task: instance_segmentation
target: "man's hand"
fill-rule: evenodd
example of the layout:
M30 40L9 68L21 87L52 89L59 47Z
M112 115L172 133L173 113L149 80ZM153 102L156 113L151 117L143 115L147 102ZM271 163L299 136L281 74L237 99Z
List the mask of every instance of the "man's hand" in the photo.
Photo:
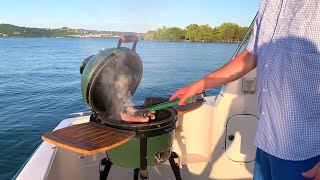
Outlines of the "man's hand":
M256 67L257 63L257 56L253 54L246 50L244 51L222 67L195 82L181 89L174 93L170 99L170 101L180 98L179 105L183 105L186 99L191 97L203 91L208 88L216 87L216 86L231 82L243 76L250 71Z
M320 162L318 163L310 170L306 172L303 172L302 175L303 176L306 178L310 179L313 178L315 180L320 180Z
M179 101L179 105L183 105L185 104L185 100L203 91L203 84L201 87L201 79L200 81L196 81L196 82L191 84L188 86L182 88L173 94L169 100L170 101L177 99L181 99Z

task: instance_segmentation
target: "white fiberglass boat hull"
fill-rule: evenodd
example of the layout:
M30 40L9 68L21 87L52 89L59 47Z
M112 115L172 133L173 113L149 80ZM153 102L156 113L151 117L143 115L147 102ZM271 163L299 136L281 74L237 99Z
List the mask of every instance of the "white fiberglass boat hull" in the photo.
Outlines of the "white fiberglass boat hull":
M180 170L182 179L187 180L205 180L212 179L237 180L252 179L253 167L253 162L255 158L255 147L253 143L256 131L258 120L258 113L256 95L254 90L255 84L255 69L244 77L225 86L217 97L206 97L204 105L195 110L183 115L178 115L177 127L175 131L175 138L173 142L173 151L180 155L176 162L180 164ZM44 141L35 152L26 164L17 175L15 179L22 180L88 180L99 179L99 164L100 160L106 157L106 153L102 153L90 156L86 156L56 147ZM175 179L173 172L168 162L154 167L148 167L149 179L154 180L165 180ZM133 169L128 169L113 165L108 176L109 180L133 179ZM55 130L75 124L83 123L89 121L89 116L82 116L82 117L67 119L61 122Z

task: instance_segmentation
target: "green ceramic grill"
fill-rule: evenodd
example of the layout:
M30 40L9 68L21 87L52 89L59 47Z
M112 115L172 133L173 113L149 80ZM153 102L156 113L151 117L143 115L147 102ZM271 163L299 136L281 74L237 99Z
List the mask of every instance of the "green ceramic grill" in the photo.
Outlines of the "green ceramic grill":
M110 116L116 112L116 106L123 105L128 99L134 93L138 86L142 76L142 63L141 59L135 50L138 38L135 36L120 37L117 48L105 49L101 50L97 55L89 56L82 64L79 71L82 73L81 86L83 98L88 107L93 111L90 119L94 122L117 129L132 131L136 133L135 137L123 144L107 151L107 157L112 163L123 167L139 169L145 169L149 166L154 166L162 163L170 158L176 119L176 112L163 106L159 109L152 109L155 113L156 119L145 123L132 123L120 120L117 115ZM133 42L133 48L120 47L123 42Z

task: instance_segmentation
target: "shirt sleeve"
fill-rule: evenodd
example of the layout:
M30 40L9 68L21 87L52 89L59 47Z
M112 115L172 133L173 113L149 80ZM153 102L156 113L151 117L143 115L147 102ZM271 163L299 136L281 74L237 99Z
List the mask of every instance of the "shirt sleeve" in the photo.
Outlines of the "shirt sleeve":
M258 39L257 35L258 37L258 32L257 32L259 29L258 20L259 22L260 11L259 14L258 14L256 19L255 19L253 31L249 39L246 49L252 54L257 55L257 49Z
M258 55L258 37L260 29L260 23L262 14L266 5L266 1L265 0L261 2L258 14L256 19L255 19L253 31L250 37L247 45L246 50L248 50L251 54Z
M252 54L257 55L257 41L256 34L257 36L256 30L256 26L255 24L254 29L251 35L247 45L246 50L247 50Z

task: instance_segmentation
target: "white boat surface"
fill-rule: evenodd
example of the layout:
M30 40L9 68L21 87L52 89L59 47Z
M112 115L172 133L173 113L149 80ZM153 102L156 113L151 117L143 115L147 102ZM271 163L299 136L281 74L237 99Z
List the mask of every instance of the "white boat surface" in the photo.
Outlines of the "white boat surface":
M182 115L178 115L177 126L173 143L173 151L179 155L177 162L180 166L180 172L183 180L243 180L252 179L254 161L256 148L253 144L259 117L258 108L255 90L256 72L253 70L241 78L224 86L218 96L209 96L205 98L205 102L200 108ZM42 142L30 158L17 174L15 178L18 180L92 180L99 179L99 164L102 159L106 157L106 153L101 153L94 155L87 156L57 147L47 142ZM174 180L175 178L172 170L168 161L164 163L153 167L148 167L149 180ZM133 169L123 168L113 164L107 180L124 180L133 179ZM89 115L63 120L55 129L55 130L76 124L89 122Z

